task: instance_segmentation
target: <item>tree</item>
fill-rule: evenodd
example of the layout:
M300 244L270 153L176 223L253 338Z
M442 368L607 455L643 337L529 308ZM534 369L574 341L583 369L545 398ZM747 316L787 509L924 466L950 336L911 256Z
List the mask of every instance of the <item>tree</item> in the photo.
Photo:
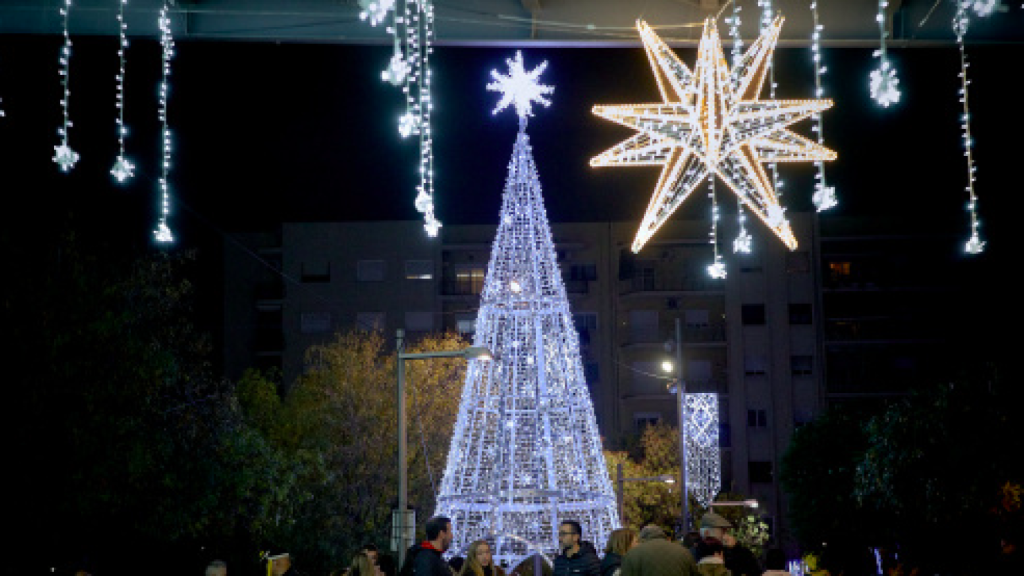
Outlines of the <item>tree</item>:
M274 392L274 381L250 372L239 386L239 398L247 417L294 466L297 474L296 485L266 536L279 545L286 545L303 558L304 568L326 570L347 565L350 557L365 541L388 542L392 508L397 504L396 357L386 351L384 338L377 332L351 332L337 335L331 343L310 347L306 357L313 369L297 379L281 399ZM445 464L465 370L464 360L450 358L407 362L410 449L408 467L411 502L424 520L433 512L437 487ZM459 337L449 334L426 337L409 351L459 350L467 345Z

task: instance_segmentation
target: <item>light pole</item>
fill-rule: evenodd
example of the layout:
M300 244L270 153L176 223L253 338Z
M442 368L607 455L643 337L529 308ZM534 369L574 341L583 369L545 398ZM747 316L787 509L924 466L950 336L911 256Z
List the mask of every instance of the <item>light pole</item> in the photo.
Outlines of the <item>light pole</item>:
M673 476L668 474L650 477L623 478L623 466L620 461L617 465L616 491L620 523L624 523L624 482L663 482L667 484L672 484L676 481Z
M681 523L684 534L690 530L688 506L686 436L687 411L686 406L686 387L684 379L682 352L682 331L680 318L676 316L675 320L676 390L679 434L681 501Z
M408 510L407 430L405 392L405 361L410 360L437 358L464 358L468 360L489 361L493 359L491 351L485 347L470 346L462 350L414 353L405 353L404 348L404 329L398 329L396 333L397 361L397 392L398 456L399 482L398 506L393 515L392 543L398 556L398 566L401 567L404 562L406 549L411 546L415 529L415 519L413 511Z
M741 506L753 508L758 508L758 502L754 499L746 499L748 500L736 501L722 501L712 502L708 505L711 507L720 506Z

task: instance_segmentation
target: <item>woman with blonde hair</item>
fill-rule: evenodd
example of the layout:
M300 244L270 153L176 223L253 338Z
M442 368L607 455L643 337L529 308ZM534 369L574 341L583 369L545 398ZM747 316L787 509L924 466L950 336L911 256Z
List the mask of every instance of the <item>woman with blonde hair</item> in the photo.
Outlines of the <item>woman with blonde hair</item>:
M632 547L636 545L637 537L636 533L630 528L619 528L611 532L605 549L605 555L601 564L601 576L617 576L620 570L622 558Z
M484 540L478 540L471 543L468 549L465 560L460 572L460 576L505 576L505 572L501 567L494 564L491 550L489 544Z
M361 551L356 553L346 573L346 576L378 576L377 568L367 552Z

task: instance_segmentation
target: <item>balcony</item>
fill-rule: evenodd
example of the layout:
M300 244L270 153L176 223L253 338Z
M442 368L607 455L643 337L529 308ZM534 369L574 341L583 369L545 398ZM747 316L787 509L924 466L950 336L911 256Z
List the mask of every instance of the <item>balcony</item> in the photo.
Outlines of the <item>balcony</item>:
M589 280L565 280L564 283L567 294L572 295L585 295L589 293Z
M648 293L701 292L725 292L723 283L710 277L702 270L694 270L675 274L657 274L645 273L637 274L630 278L619 281L619 295L624 295Z
M483 282L482 278L478 280L473 279L444 278L441 283L441 296L479 296L483 288Z
M720 344L726 342L726 327L725 322L697 325L683 325L681 334L684 346L691 346L695 344ZM660 327L656 330L645 330L627 331L620 346L627 347L661 346L668 341L676 341L675 325Z

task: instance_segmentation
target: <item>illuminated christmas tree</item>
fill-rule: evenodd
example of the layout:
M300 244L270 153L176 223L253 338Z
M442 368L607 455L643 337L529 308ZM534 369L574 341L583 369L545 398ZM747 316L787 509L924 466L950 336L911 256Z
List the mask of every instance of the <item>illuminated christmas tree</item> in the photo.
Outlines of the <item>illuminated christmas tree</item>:
M462 555L473 540L489 539L497 561L513 566L534 552L555 553L558 525L567 518L580 522L584 538L603 545L610 531L619 526L615 498L606 468L591 401L583 373L579 344L557 260L526 126L532 102L549 103L543 96L554 89L536 83L544 64L529 72L524 71L521 54L517 54L508 77L492 71L495 81L487 87L504 93L496 112L513 103L520 117L520 126L510 162L498 228L481 297L473 345L488 347L496 358L491 362L472 362L468 370L436 513L452 518L455 536L451 551Z

